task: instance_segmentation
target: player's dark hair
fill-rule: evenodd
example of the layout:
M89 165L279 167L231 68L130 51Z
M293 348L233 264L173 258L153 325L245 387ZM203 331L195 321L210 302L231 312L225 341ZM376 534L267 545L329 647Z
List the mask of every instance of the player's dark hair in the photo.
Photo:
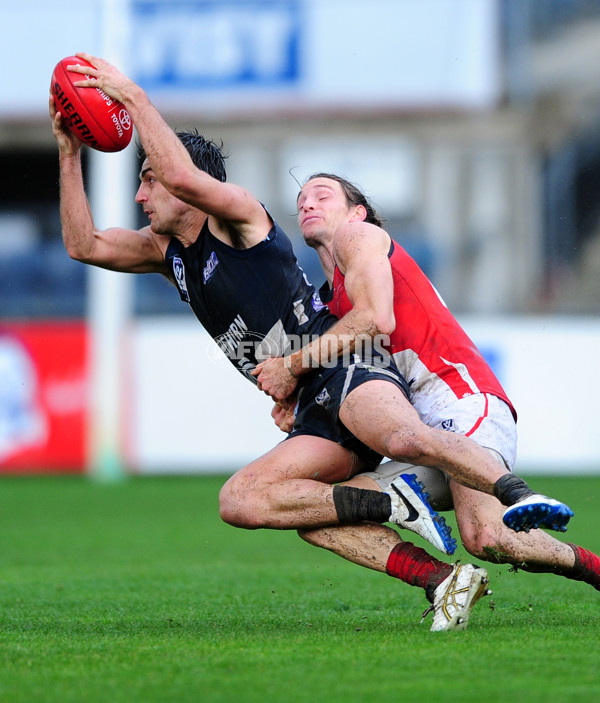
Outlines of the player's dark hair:
M187 150L195 166L221 182L226 182L226 177L225 160L228 156L223 153L223 143L219 144L202 136L195 127L194 129L182 131L177 131L176 134ZM143 162L147 155L143 147L138 142L138 154Z
M365 219L366 222L382 227L382 220L375 210L373 206L365 195L361 192L359 188L347 180L334 174L321 172L313 174L306 179L305 184L310 181L317 178L325 178L336 181L341 187L345 195L348 206L361 205L365 208L367 215Z
M182 142L190 155L195 166L221 182L225 182L226 178L225 159L227 158L223 153L223 142L219 145L213 141L207 139L200 134L197 129L183 131L177 131L176 134Z

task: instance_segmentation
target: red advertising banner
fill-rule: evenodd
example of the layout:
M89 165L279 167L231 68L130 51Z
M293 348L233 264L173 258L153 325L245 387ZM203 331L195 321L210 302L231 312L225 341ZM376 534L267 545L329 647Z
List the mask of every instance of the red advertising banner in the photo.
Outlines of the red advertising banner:
M0 473L38 473L42 472L71 473L82 472L86 466L87 422L89 403L88 343L85 322L37 322L17 323L0 321Z

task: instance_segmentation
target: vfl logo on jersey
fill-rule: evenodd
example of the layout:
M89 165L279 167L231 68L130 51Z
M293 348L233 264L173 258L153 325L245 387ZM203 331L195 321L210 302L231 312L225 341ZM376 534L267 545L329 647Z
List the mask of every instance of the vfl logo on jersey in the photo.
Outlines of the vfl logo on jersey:
M312 296L312 306L314 310L318 312L324 308L325 308L325 305L322 300L318 292L315 291Z
M454 423L453 419L447 419L449 420L444 420L441 424L441 429L448 431L455 431Z
M215 269L219 262L215 252L213 251L210 255L203 270L203 278L205 285L213 274Z
M325 387L315 398L315 402L325 408L327 408L330 400L329 393Z
M180 257L173 257L172 264L175 281L179 289L182 300L189 303L190 299L186 284L185 275L185 268L183 262Z
M293 311L298 321L298 325L302 325L309 321L308 320L302 300L298 300L293 302Z

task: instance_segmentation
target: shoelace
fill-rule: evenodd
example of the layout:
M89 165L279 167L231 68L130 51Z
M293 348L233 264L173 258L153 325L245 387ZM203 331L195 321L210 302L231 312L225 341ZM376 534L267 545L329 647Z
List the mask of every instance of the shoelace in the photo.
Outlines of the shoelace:
M434 611L435 609L433 604L431 604L422 614L420 623L423 623L425 619L429 613Z

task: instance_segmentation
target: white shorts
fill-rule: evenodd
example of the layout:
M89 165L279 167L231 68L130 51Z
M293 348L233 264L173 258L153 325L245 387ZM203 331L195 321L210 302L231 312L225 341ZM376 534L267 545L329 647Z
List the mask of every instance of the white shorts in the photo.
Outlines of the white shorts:
M515 422L509 406L496 396L485 394L476 394L456 401L439 412L426 423L431 427L459 433L469 437L489 451L512 472L516 459L517 431ZM452 510L452 498L446 474L438 469L391 461L379 465L375 471L359 474L371 478L385 491L392 480L403 473L415 473L429 494L432 507L436 510Z

